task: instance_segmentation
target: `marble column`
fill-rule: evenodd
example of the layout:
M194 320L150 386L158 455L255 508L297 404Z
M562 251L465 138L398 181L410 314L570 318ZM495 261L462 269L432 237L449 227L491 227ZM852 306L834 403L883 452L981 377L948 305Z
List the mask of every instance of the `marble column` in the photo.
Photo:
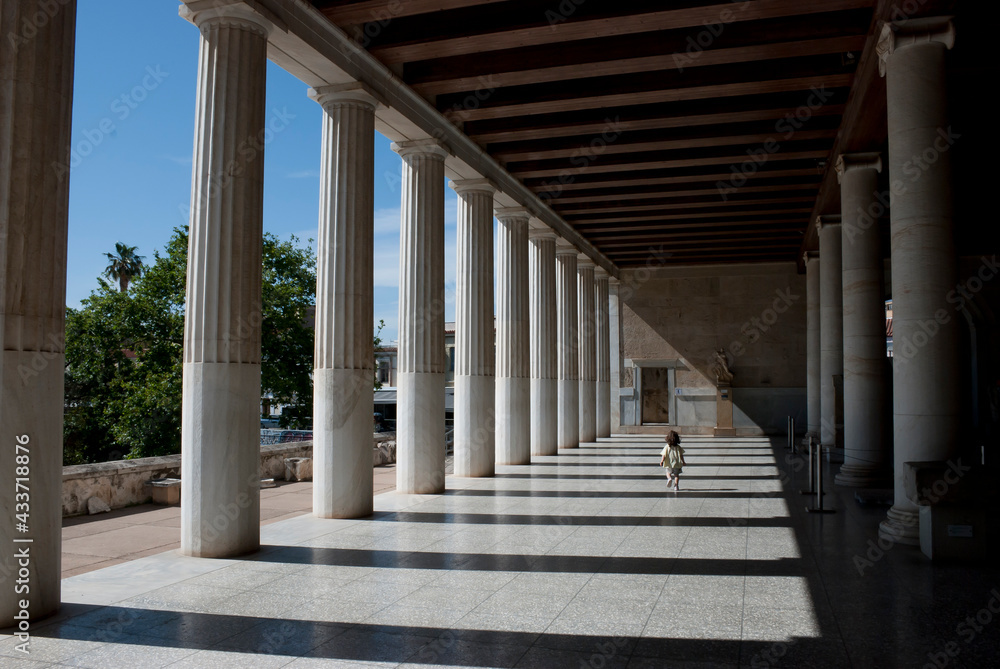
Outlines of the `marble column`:
M39 0L4 3L0 11L0 253L0 461L3 483L0 487L0 537L4 547L0 565L0 629L13 625L21 612L21 600L27 600L26 616L33 622L59 609L61 588L62 475L68 198L76 4L74 0L51 7L44 23L36 26L33 18L50 4ZM30 551L30 564L24 566L31 595L16 592L22 566L15 554L23 549ZM23 521L27 529L16 527Z
M596 424L596 333L595 310L595 265L589 257L579 253L577 262L578 272L578 284L579 382L579 442L595 442L597 437Z
M528 274L528 210L521 208L504 208L496 211L498 222L497 323L496 434L496 463L506 465L529 464L531 459L530 340Z
M612 433L620 431L621 425L621 409L620 392L623 363L621 340L621 321L620 312L621 308L619 292L621 282L613 277L609 279L609 310L610 386L610 421Z
M556 252L557 329L558 384L558 420L557 441L559 449L577 448L579 444L579 381L577 279L577 250L566 242L558 240Z
M359 84L321 87L310 91L310 96L324 108L320 179L320 214L317 253L317 285L315 321L313 463L313 513L320 518L355 518L373 513L373 493L371 445L374 368L373 331L374 147L374 115L377 99Z
M392 144L403 160L402 180L397 409L397 490L405 494L436 494L444 491L446 446L445 438L444 253L444 161L448 153L435 139L423 139Z
M182 418L181 552L189 556L223 558L244 554L259 549L259 421L260 411L263 178L264 174L265 84L269 23L244 6L189 13L189 17L201 30L185 319Z
M494 283L493 213L495 189L486 178L452 182L451 186L458 194L457 242L456 330L454 475L473 477L492 476L495 471L495 433L496 425L495 400Z
M877 48L887 83L888 153L889 174L893 189L890 222L894 342L893 374L895 503L880 527L880 536L911 545L918 542L917 509L907 497L903 485L904 461L946 461L956 455L962 430L959 408L961 394L958 319L953 305L947 302L958 281L957 259L954 241L954 205L951 184L951 141L947 116L946 51L954 45L955 29L950 18L930 18L885 25ZM914 176L914 156L921 156L919 174Z
M556 271L555 264L556 234L549 229L529 230L530 250L530 342L531 396L531 456L557 455L558 446L558 368L557 343Z
M878 174L882 168L881 156L876 153L840 155L836 167L841 187L844 365L844 436L845 462L835 480L837 484L856 487L876 487L888 480L886 467L890 455L884 437L886 337L885 302L882 284L884 268L880 246L878 187Z
M821 432L821 400L820 383L821 373L820 354L821 340L820 307L820 260L817 256L806 254L804 260L806 271L807 303L807 426L808 434L818 439Z
M611 436L610 395L611 384L609 303L609 275L604 269L598 268L595 273L595 309L596 343L596 434L598 438Z
M820 390L821 415L820 436L823 448L835 458L834 451L838 448L837 417L835 378L843 376L843 335L842 242L840 216L819 216L816 223L819 235L820 257Z

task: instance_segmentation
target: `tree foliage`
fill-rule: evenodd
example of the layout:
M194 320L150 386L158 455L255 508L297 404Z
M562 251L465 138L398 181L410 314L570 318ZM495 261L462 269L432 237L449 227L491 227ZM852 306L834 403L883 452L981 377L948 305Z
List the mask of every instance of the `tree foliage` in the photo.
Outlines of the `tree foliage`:
M154 252L154 263L134 279L131 292L117 291L104 278L79 309L67 309L65 463L71 464L179 453L182 386L182 362L188 238L185 230L176 228L162 255ZM272 394L274 402L287 406L284 422L292 426L311 422L313 330L306 321L315 296L315 257L312 250L296 247L297 238L286 242L265 233L263 255L262 392Z

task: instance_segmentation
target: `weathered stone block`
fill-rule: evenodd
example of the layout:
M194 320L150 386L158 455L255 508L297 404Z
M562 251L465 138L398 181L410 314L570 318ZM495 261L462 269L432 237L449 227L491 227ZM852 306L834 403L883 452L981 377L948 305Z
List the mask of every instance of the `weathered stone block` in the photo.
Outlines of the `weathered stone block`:
M181 494L181 480L177 478L163 478L148 481L146 485L153 503L164 505L176 505L180 504Z
M301 481L311 481L313 477L313 469L312 458L300 457L298 458L287 458L284 460L285 466L285 480L290 482Z

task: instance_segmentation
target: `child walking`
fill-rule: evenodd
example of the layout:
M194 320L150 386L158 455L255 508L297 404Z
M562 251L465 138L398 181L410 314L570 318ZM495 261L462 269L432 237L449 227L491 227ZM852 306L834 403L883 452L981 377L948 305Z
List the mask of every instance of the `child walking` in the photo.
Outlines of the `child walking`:
M668 488L672 485L675 491L679 489L679 477L682 472L682 468L686 463L684 459L684 451L680 445L680 437L676 431L671 430L665 438L666 444L661 453L660 467L666 467L666 472Z

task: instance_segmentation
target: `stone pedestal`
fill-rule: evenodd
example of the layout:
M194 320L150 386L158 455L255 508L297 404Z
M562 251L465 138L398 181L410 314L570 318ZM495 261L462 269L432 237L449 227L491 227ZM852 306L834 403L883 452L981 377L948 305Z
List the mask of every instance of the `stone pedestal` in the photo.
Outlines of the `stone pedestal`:
M882 167L880 154L841 155L836 166L841 186L842 223L844 366L844 464L835 479L836 484L857 487L878 487L889 480L888 469L889 450L884 440L883 420L885 404L884 369L886 356L885 303L882 285L883 271L878 214L878 174Z
M830 456L832 460L842 460L840 431L841 427L837 419L838 411L835 377L843 377L843 301L842 278L842 244L841 221L839 216L819 216L815 224L819 235L820 257L820 396L821 411L820 434L822 447Z
M558 449L578 448L579 444L579 379L577 291L577 250L561 239L557 245L556 260L557 311L558 325Z
M952 19L936 17L885 25L878 47L887 84L888 158L890 180L906 187L893 192L890 222L894 331L893 383L895 503L880 527L880 535L899 543L918 544L918 508L906 497L903 478L905 461L945 461L956 455L962 432L959 409L960 380L958 316L946 298L955 288L958 276L954 234L951 156L948 132L945 55L955 42ZM935 157L915 180L911 160L933 149Z
M444 491L446 446L445 437L444 254L444 163L447 152L436 140L426 139L392 144L403 160L402 181L397 410L397 490L405 494L436 494Z
M184 347L182 422L182 452L181 553L198 557L233 557L259 549L259 436L261 336L262 234L264 154L258 140L265 128L265 86L268 22L244 6L196 12L187 16L201 29Z
M528 259L528 229L529 213L524 209L497 209L498 228L497 327L496 440L496 464L513 465L530 463L531 453L530 393Z
M529 295L530 309L531 429L531 456L556 455L558 446L558 372L557 339L556 277L555 262L556 234L546 229L529 231L530 247L529 251L530 279Z
M494 277L493 216L495 190L486 179L455 181L452 186L458 194L456 316L454 438L454 471L456 476L493 476L495 469L495 368L493 298Z
M374 363L373 339L374 113L378 100L358 84L350 87L331 86L313 90L309 93L324 109L320 183L320 216L317 249L317 290L315 319L313 493L313 513L320 518L356 518L373 513L373 483L370 476Z
M28 600L27 613L32 622L56 611L60 604L62 505L62 452L63 440L65 294L71 122L76 0L54 5L38 0L5 3L0 11L0 163L0 436L3 483L0 487L0 537L4 548L0 563L0 628L10 627L21 612L21 600ZM30 597L15 592L20 569L16 552L30 548ZM17 477L30 491L30 513L27 532L17 529L18 498ZM38 29L30 39L23 35L24 25ZM46 16L46 21L36 26L36 15ZM19 476L17 467L27 467L27 475ZM31 543L13 543L27 538Z
M596 420L597 416L596 363L596 343L597 337L595 315L595 264L587 257L580 254L577 261L578 271L578 316L579 352L579 442L595 442L597 437Z
M719 385L717 389L717 425L714 431L714 436L719 437L732 437L737 434L733 425L733 414L732 387L727 385Z

